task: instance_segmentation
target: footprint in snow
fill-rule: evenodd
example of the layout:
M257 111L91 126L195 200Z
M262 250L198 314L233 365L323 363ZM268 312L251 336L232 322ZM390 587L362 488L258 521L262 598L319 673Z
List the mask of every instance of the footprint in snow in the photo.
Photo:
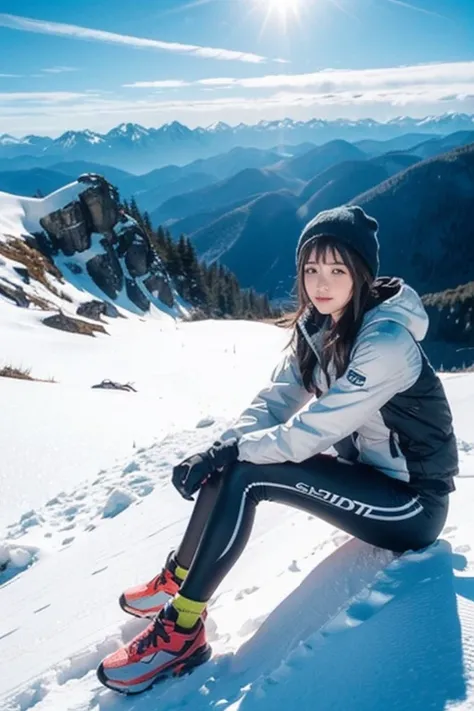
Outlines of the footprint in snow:
M448 535L451 533L456 531L458 527L454 526L448 526L444 528L442 532L442 535Z
M122 489L114 489L110 494L103 509L102 516L104 518L113 518L128 508L136 499L135 495Z
M241 637L245 637L259 629L259 628L264 622L268 618L268 613L254 619L249 619L245 621L245 622L239 630L237 634Z
M238 601L242 600L245 597L259 590L258 586L253 586L253 587L243 589L243 590L239 591L235 597L235 600Z
M122 475L122 477L140 470L140 464L133 460L126 465L122 471L121 477Z

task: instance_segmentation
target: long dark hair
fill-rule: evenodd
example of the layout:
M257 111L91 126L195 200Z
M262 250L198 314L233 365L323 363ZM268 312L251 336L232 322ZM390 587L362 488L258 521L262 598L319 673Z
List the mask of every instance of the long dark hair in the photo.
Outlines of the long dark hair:
M323 236L304 245L299 255L297 270L296 291L298 302L297 309L289 321L289 326L293 328L290 344L296 354L304 385L308 392L318 392L312 380L314 368L316 364L316 356L306 339L301 333L297 325L298 320L309 307L311 311L311 317L316 328L321 325L326 317L318 312L309 299L304 286L304 267L314 248L316 261L322 259L325 264L329 253L336 262L336 249L353 278L353 295L336 324L331 324L326 332L320 358L322 369L329 388L330 382L328 371L329 362L333 361L337 378L346 371L351 350L362 321L371 294L374 280L364 260L354 251L330 236Z

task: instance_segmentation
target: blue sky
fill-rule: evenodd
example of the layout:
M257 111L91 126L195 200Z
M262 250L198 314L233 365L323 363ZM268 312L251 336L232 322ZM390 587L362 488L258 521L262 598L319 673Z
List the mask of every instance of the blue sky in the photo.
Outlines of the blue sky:
M422 116L453 111L474 112L474 0L132 0L85 0L59 3L55 0L2 0L0 7L0 131L19 136L29 133L56 136L68 129L106 131L120 123L129 121L155 127L176 119L191 127L204 126L220 120L233 124L288 117L296 119L349 117L385 120L400 115Z

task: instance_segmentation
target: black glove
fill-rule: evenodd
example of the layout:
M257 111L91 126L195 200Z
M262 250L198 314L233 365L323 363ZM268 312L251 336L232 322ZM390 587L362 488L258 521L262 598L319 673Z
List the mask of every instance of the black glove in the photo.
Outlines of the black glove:
M188 500L193 500L192 496L212 474L234 463L238 457L238 448L236 440L230 440L225 442L215 442L214 445L204 452L196 454L187 458L173 468L172 478L172 482L175 487L183 497Z

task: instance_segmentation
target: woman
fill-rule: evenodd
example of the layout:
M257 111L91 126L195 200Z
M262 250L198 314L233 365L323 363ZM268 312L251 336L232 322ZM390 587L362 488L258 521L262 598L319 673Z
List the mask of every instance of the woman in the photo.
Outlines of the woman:
M203 625L207 602L244 549L250 535L257 503L265 499L300 508L371 544L399 552L426 547L439 536L447 516L449 495L454 489L453 477L458 473L458 458L450 408L441 382L419 344L428 330L428 318L418 294L400 278L377 278L379 267L378 223L358 206L337 208L320 213L304 228L296 248L299 309L293 323L292 347L273 374L271 380L242 415L236 425L206 452L190 457L173 469L173 483L186 499L200 491L180 549L170 553L163 571L148 584L126 591L119 600L123 609L137 616L157 616L147 629L122 649L104 659L98 670L99 679L107 686L126 693L139 693L163 676L178 675L207 660L211 654ZM337 457L322 453L333 445Z

